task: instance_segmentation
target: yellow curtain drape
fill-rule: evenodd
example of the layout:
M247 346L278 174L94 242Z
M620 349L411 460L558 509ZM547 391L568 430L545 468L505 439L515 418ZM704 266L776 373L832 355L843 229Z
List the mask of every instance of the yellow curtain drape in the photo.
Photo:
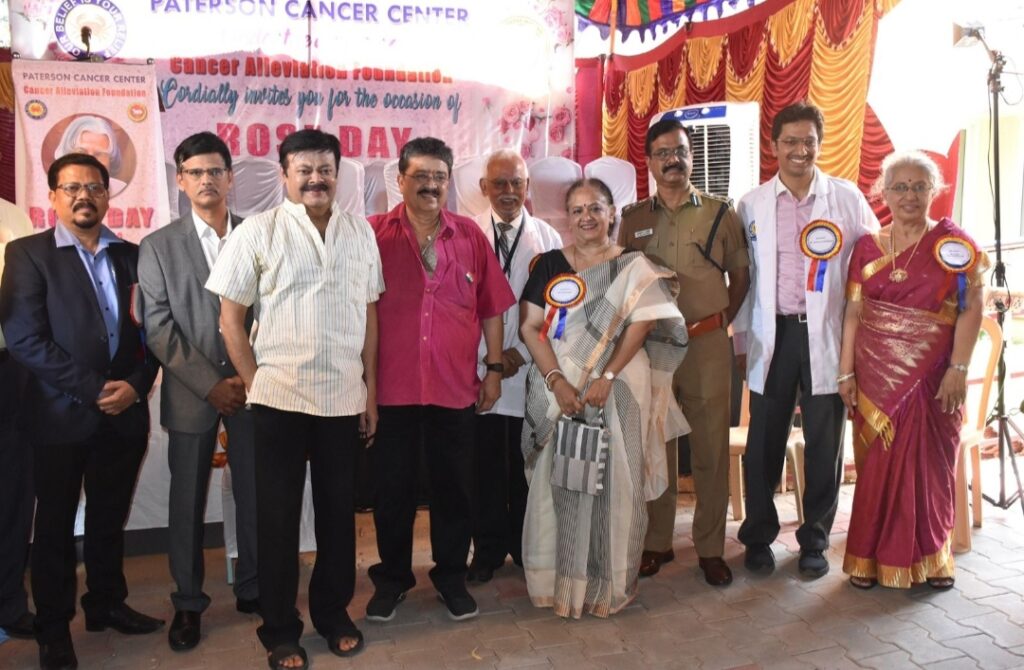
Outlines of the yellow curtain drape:
M814 23L816 0L797 0L770 17L767 22L768 38L771 45L778 57L780 64L784 67L789 64L805 41L809 31L814 28Z
M703 89L708 86L718 71L723 53L722 47L725 37L721 36L695 39L688 41L687 63L691 76L698 89Z
M606 156L612 156L627 160L628 128L627 120L629 100L625 100L619 106L617 113L613 114L609 111L607 104L602 105L603 112L602 127L602 154Z
M0 108L7 109L13 111L15 104L14 88L12 76L11 63L0 63Z
M626 88L627 100L635 115L646 115L655 99L654 93L657 82L657 62L629 72L626 76Z
M808 94L808 99L820 108L825 119L826 132L818 165L824 172L856 182L859 174L865 108L870 72L871 52L875 18L873 3L866 2L858 26L842 46L831 46L820 18L815 31Z

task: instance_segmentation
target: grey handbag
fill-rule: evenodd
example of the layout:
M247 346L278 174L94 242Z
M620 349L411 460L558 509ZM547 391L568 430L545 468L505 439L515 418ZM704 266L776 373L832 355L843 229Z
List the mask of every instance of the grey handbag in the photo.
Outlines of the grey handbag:
M604 410L598 410L593 420L589 421L576 417L560 417L556 425L554 451L550 482L554 486L591 495L598 495L603 489L610 433L604 424Z

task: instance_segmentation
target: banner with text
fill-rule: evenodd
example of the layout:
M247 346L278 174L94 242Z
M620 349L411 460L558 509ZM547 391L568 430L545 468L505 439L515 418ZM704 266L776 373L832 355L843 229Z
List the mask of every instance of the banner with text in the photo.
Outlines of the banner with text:
M146 233L168 221L167 179L163 169L163 153L156 74L153 66L15 60L11 63L18 117L16 155L19 206L28 213L35 230L55 226L56 216L50 205L46 171L56 158L71 152L83 152L95 156L110 171L109 208L104 223L121 237L137 243Z
M500 147L519 148L527 158L549 155L573 155L573 0L456 0L443 4L275 0L11 0L14 47L23 57L57 59L81 58L87 54L117 60L155 58L163 106L164 145L168 156L180 140L198 130L213 130L227 141L235 157L275 159L279 141L296 127L320 127L339 136L345 156L365 162L395 158L405 140L430 134L448 141L459 159L483 154Z

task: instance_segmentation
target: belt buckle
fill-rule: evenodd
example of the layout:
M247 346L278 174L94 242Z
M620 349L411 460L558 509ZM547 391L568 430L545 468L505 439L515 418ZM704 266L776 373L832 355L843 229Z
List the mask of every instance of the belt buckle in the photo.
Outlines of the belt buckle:
M802 313L804 314L798 314L796 319L798 323L806 323L807 321L807 317L806 313Z

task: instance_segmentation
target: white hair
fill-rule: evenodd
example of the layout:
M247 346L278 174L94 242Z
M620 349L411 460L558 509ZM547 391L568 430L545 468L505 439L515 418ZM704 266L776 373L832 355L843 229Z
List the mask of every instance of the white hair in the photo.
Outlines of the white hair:
M946 187L941 171L935 161L926 154L920 151L903 151L889 154L882 162L880 175L873 186L871 192L872 196L880 196L884 190L892 184L892 175L898 168L907 167L915 167L927 172L928 180L932 187L932 192L937 194L943 191Z
M84 115L74 119L66 128L55 153L55 159L70 153L82 152L79 146L80 135L84 132L91 132L103 135L109 139L110 145L109 153L110 157L109 173L113 175L120 170L121 162L121 154L114 129L108 121L100 116Z

